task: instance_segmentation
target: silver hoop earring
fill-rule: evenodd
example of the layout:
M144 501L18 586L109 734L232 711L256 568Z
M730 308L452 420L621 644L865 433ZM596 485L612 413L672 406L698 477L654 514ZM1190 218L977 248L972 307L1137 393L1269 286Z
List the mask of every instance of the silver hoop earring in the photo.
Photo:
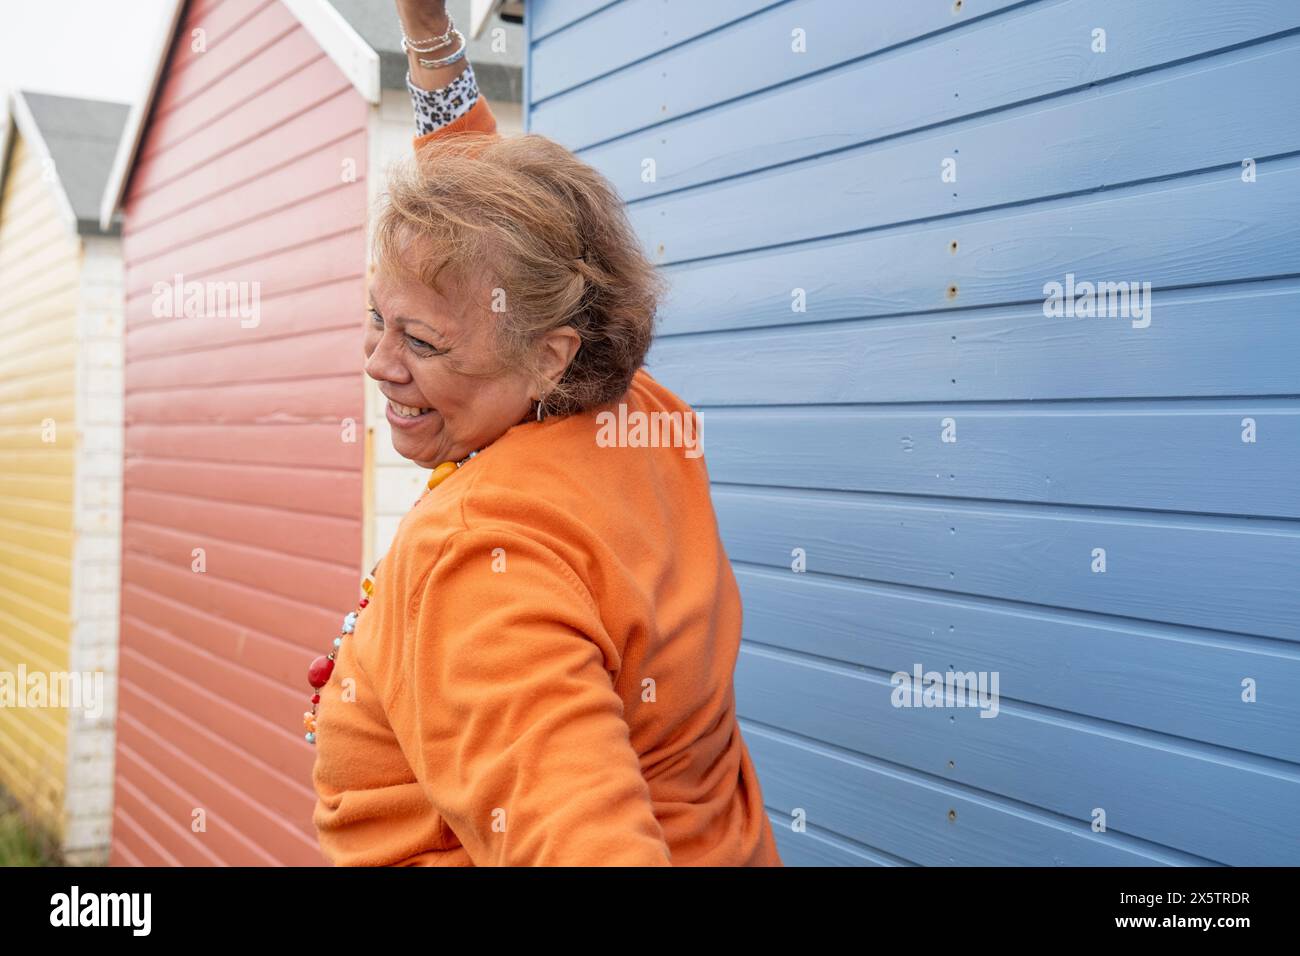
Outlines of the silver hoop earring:
M537 402L536 419L540 423L543 419L543 404L540 398Z

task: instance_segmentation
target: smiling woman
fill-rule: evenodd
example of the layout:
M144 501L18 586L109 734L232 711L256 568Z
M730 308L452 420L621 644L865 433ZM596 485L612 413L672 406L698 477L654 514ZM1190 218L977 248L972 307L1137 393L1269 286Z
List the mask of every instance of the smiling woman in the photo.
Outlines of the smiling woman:
M406 34L417 117L445 122L416 136L417 156L391 176L375 232L375 263L365 335L366 370L387 398L394 448L433 473L428 489L405 518L329 655L313 664L308 736L317 746L314 819L325 854L339 865L781 865L755 770L737 723L733 684L742 619L738 588L720 539L703 458L658 445L603 440L602 413L685 418L693 411L643 370L663 281L643 255L613 186L563 147L538 135L503 140L460 52L464 43L437 1L397 4Z

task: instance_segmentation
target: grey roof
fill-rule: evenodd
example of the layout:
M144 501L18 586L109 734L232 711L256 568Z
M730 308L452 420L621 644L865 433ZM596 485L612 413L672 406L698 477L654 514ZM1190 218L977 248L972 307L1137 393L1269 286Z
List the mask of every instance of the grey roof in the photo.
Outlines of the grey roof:
M55 172L76 217L78 233L99 234L103 232L99 225L101 199L113 164L118 144L130 107L122 103L74 98L22 91L23 98L54 162Z
M479 87L488 100L520 102L522 97L522 71L525 41L523 27L507 23L494 15L480 39L468 40L467 51ZM332 6L381 57L381 84L388 89L405 89L407 58L401 47L400 26L392 3L374 0L329 0ZM470 0L447 0L447 10L460 31L467 32L470 21ZM505 52L494 52L491 48L491 32L499 27L505 31Z

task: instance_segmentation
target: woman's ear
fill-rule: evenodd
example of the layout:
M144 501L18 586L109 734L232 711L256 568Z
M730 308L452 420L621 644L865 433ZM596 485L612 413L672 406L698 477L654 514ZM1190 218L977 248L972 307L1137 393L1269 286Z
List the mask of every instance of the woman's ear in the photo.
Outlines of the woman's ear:
M566 325L547 332L542 341L541 371L545 379L552 384L559 381L577 353L581 343L581 339L577 331L571 326Z

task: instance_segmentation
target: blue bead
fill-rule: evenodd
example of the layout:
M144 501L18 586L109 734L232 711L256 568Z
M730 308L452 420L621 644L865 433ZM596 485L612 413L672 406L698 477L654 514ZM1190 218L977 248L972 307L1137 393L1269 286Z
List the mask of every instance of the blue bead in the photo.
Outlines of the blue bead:
M315 742L315 734L311 732L307 732L305 736L307 741L314 744Z
M333 646L337 649L341 646L342 640L341 638L334 638Z
M345 623L342 629L343 633L350 634L354 632L355 628L354 624L350 623Z

